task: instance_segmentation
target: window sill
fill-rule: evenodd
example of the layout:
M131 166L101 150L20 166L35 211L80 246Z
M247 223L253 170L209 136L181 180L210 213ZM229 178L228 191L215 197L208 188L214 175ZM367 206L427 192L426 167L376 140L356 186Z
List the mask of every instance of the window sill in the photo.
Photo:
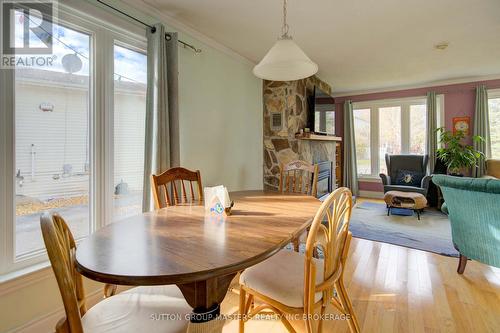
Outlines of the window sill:
M50 261L45 261L40 263L21 269L1 275L0 276L0 296L4 295L26 286L33 283L38 282L48 277L54 276L50 267Z
M366 182L377 183L381 183L381 179L379 176L369 175L364 175L362 176L358 176L358 182Z

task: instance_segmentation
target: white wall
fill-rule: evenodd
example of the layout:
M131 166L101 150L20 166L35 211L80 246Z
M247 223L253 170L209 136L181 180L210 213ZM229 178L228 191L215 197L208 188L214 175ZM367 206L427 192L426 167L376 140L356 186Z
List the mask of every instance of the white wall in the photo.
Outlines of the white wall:
M198 47L203 48L203 53L196 55L188 50L180 49L179 77L180 95L180 140L181 164L192 169L200 169L204 186L223 184L231 191L262 188L262 167L263 163L262 142L262 92L261 81L253 76L250 65L194 41Z

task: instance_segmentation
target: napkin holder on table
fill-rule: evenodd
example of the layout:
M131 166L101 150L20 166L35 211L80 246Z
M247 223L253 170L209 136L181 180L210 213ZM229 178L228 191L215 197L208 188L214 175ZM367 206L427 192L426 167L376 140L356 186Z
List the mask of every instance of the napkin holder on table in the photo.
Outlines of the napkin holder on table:
M205 210L219 214L225 213L227 215L231 215L231 209L234 204L235 203L231 201L226 187L222 185L212 187L204 187L204 194Z

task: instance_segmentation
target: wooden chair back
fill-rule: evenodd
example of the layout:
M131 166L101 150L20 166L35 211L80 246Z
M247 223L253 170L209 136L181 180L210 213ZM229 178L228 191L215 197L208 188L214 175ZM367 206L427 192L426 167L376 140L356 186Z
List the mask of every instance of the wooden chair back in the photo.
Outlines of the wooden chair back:
M197 200L201 203L203 200L203 192L201 180L201 175L199 170L193 171L180 167L174 167L158 175L152 175L152 183L155 206L157 209L180 204L183 203L193 202ZM186 189L186 182L190 182L188 187L190 195L187 194ZM196 186L194 187L192 182L196 182Z
M289 163L280 165L280 171L279 190L280 192L295 193L301 193L317 197L317 186L319 169L317 164L313 165L301 160L297 160Z
M65 309L66 317L58 322L56 328L56 333L83 333L81 318L85 313L86 309L82 277L76 270L75 259L76 246L75 241L71 232L63 218L56 214L43 213L40 219L42 234L47 251L58 285Z
M348 229L352 208L352 192L347 188L341 187L330 194L317 211L308 234L305 253L305 287L304 302L305 308L313 309L314 305L314 296L316 292L325 292L323 300L328 300L333 292L334 285L342 276L344 266L346 261L350 243L351 235ZM314 252L316 248L321 249L324 257L324 275L322 284L316 286L316 265L313 259Z

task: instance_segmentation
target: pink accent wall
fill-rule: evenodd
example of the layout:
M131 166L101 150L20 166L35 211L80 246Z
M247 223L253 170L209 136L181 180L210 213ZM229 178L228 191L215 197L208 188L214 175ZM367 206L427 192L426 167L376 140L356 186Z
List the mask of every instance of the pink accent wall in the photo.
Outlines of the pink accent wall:
M343 104L347 99L356 102L390 99L394 99L410 97L426 96L427 92L432 91L444 95L445 117L445 127L451 131L453 124L453 118L467 116L471 117L471 132L473 127L473 121L475 105L475 88L479 85L484 85L489 89L495 89L500 88L500 80L496 80L478 81L465 83L419 88L357 95L337 97L335 99L336 110L341 110L341 112L336 112L336 132L339 136L343 136ZM366 182L360 182L359 186L360 190L369 191L383 191L382 183Z

